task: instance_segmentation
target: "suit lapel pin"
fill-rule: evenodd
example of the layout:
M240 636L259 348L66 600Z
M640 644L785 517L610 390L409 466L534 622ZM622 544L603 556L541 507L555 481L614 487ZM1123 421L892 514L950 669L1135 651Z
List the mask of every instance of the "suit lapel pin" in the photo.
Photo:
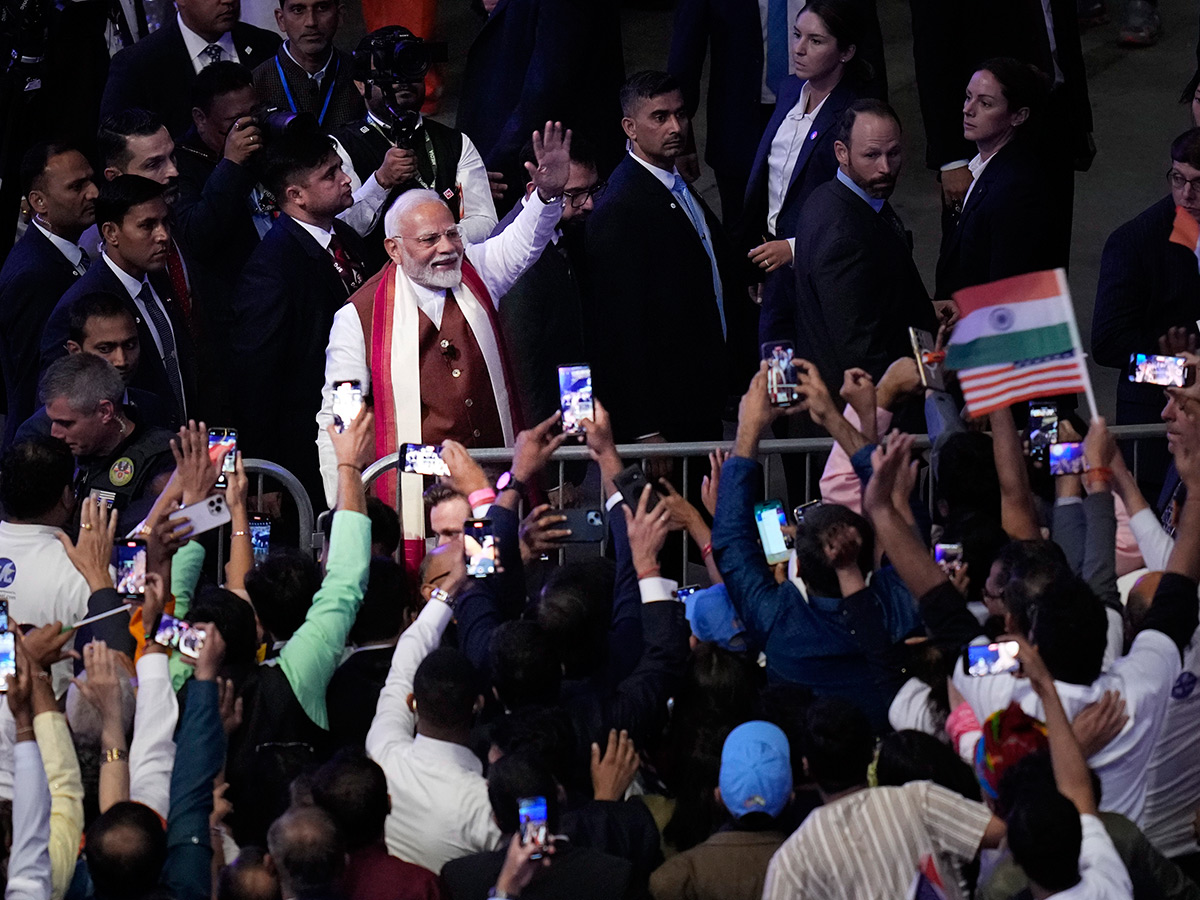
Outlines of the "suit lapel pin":
M243 51L243 52L248 56L252 54L252 49L250 46L246 46Z
M814 130L810 132L808 139L809 141L815 140L818 136L818 131Z

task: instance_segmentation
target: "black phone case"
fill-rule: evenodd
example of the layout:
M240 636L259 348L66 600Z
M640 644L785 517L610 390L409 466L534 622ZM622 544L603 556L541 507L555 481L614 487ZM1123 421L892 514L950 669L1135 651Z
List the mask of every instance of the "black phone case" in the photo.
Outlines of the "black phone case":
M605 533L605 522L603 512L598 509L571 509L551 510L552 513L566 516L566 521L555 525L554 529L569 529L573 533L569 536L561 539L561 543L595 543L603 540Z
M636 511L642 493L649 482L640 466L635 464L628 467L617 476L614 481L624 500L632 510ZM657 504L659 497L657 491L652 489L647 502L647 511L654 509Z

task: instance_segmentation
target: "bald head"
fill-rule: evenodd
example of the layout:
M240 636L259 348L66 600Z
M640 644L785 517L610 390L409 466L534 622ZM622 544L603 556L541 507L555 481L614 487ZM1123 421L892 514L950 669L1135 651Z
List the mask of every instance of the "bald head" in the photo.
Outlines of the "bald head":
M282 894L286 897L327 894L333 895L346 864L344 845L333 821L327 813L315 806L291 807L271 825L268 834L268 851L279 878Z
M420 588L423 600L427 602L433 589L439 587L447 589L458 581L460 576L465 575L465 566L462 541L453 541L437 546L423 558L419 572L421 584Z

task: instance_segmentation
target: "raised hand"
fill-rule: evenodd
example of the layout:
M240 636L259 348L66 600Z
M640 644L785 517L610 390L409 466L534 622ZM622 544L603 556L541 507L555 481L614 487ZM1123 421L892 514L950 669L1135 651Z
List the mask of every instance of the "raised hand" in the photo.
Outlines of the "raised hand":
M864 490L863 499L864 510L882 510L894 506L894 491L902 468L909 464L913 442L912 436L893 430L890 435L886 444L880 444L872 454L873 473Z
M62 660L80 658L78 651L62 649L74 638L74 630L63 631L60 622L56 621L24 632L19 640L30 663L39 671L47 670L53 664ZM17 630L17 624L10 618L10 629Z
M729 455L726 451L721 448L717 448L709 454L710 473L702 478L701 489L701 502L711 517L715 516L721 468Z
M117 668L119 651L111 650L104 641L94 640L82 649L87 679L72 679L80 694L100 712L103 721L110 726L120 722L122 718L122 687Z
M171 449L176 461L176 470L182 489L184 506L202 501L212 493L229 447L221 447L215 462L209 455L207 427L204 422L197 423L190 419L188 424L179 430L178 438L171 440Z
M698 527L705 528L703 519L698 509L678 492L668 479L660 477L659 482L663 489L659 498L660 505L665 505L670 514L672 527L686 530L690 533Z
M572 533L570 529L556 527L568 518L547 504L541 504L533 509L520 523L519 534L523 549L527 547L531 558L560 548L562 539L569 537Z
M512 469L513 477L522 482L526 483L542 471L552 455L563 443L567 437L564 433L553 434L552 430L561 418L561 411L556 410L552 415L535 426L519 433L515 441Z
M593 418L583 418L580 423L584 431L588 450L593 459L599 462L609 454L616 454L615 443L613 436L610 418L605 408L598 399L593 398Z
M1158 340L1160 354L1176 356L1185 353L1197 354L1197 335L1186 328L1181 326L1172 326Z
M843 384L840 392L842 399L846 401L858 416L861 430L870 442L878 442L878 433L876 419L876 408L877 398L875 385L869 373L860 368L852 368L845 371Z
M441 456L448 469L450 474L440 479L444 484L468 497L476 491L488 488L490 484L483 470L462 445L455 441L449 439L443 442Z
M613 728L609 733L606 749L602 758L599 743L591 743L591 776L595 800L619 801L623 799L639 768L640 762L635 746L627 731L623 730L619 733Z
M571 129L564 129L561 122L547 121L543 132L533 131L532 141L536 164L526 162L525 166L544 203L561 197L569 176L570 151L572 136Z
M86 580L92 592L114 586L109 570L118 519L117 513L111 511L107 503L86 498L80 505L80 528L77 540L73 544L68 536L60 532L57 536L72 563Z
M646 511L652 487L647 485L638 501L635 512L631 512L628 504L622 504L621 508L627 520L628 537L635 568L637 572L657 571L658 566L658 556L662 549L670 530L670 513L665 503L658 503L652 511Z
M331 424L328 429L335 452L338 465L349 465L361 470L375 460L374 431L374 418L371 410L365 409L344 426L344 430L340 432Z

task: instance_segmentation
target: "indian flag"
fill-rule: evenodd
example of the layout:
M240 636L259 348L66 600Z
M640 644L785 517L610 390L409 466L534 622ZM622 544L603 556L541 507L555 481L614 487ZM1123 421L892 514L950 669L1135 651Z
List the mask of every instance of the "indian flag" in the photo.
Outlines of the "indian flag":
M962 290L953 294L961 315L948 344L946 366L957 371L970 416L977 418L1010 405L1032 399L1089 390L1086 367L1063 269L1030 273Z

